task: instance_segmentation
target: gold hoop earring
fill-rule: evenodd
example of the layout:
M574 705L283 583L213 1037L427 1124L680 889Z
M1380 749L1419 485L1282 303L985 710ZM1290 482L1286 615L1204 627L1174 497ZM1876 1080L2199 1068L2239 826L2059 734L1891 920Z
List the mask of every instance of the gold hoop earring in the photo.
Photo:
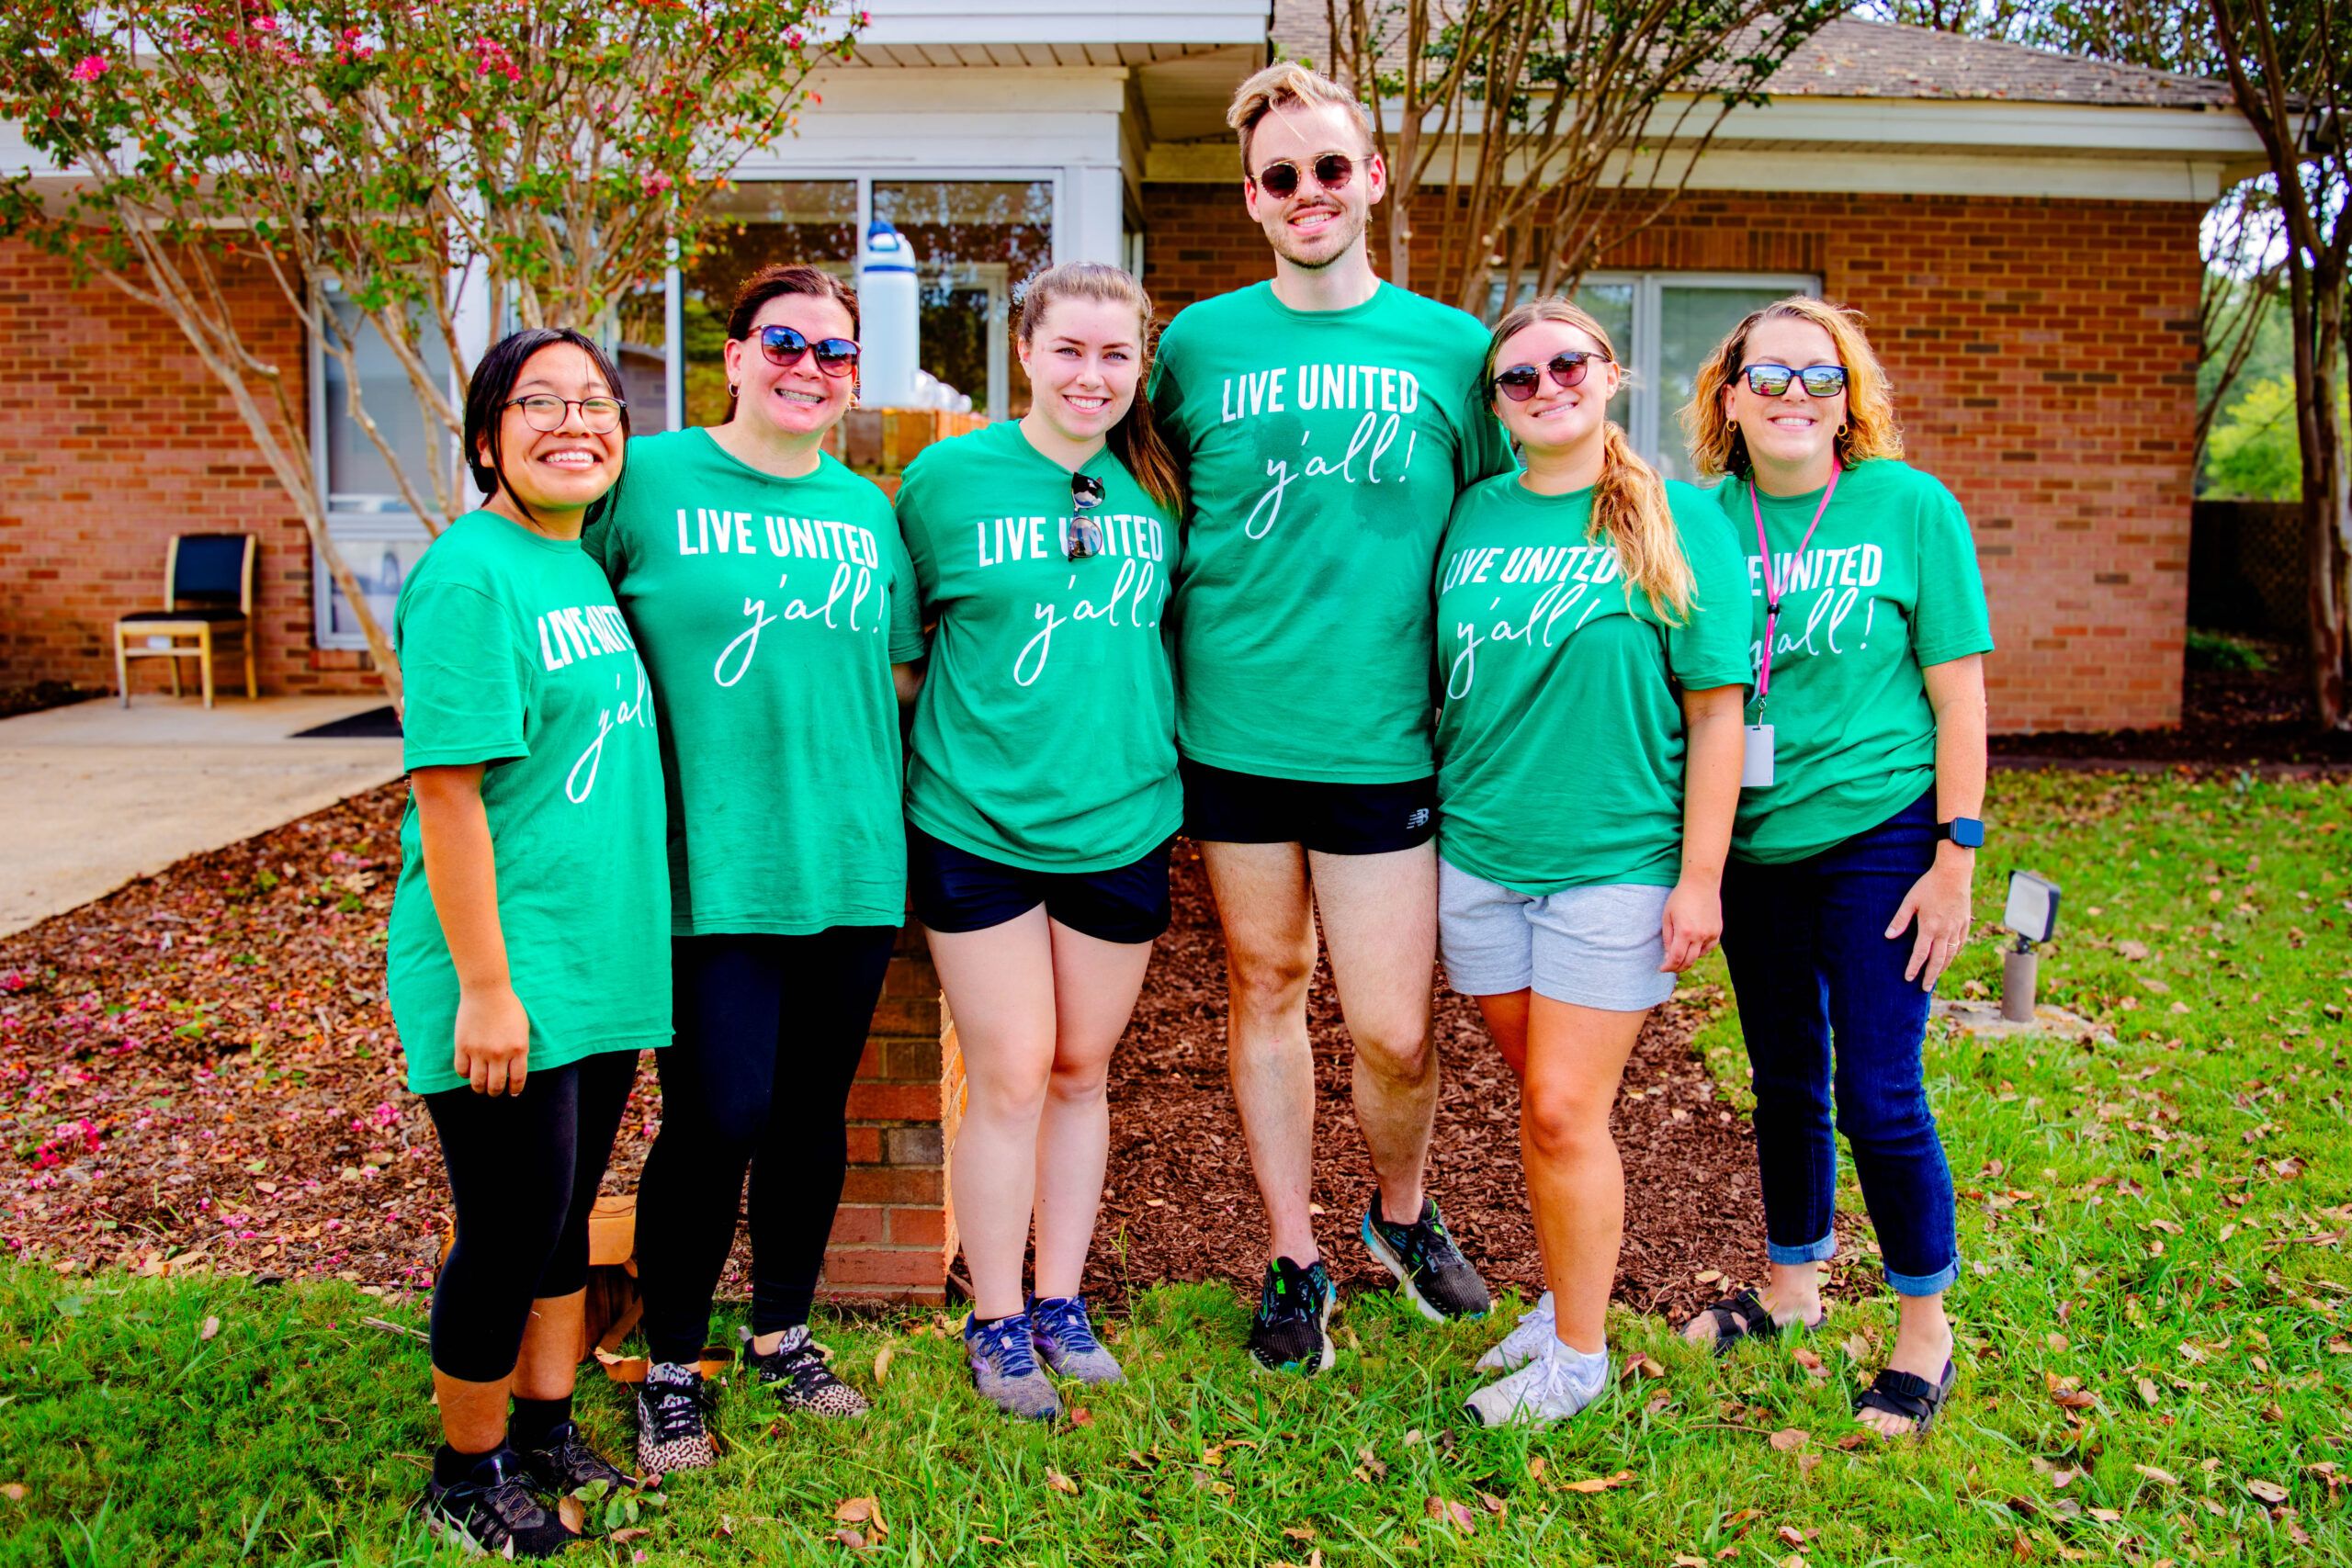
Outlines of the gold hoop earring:
M1841 423L1835 434L1834 439L1842 439L1848 434L1849 427L1846 423Z

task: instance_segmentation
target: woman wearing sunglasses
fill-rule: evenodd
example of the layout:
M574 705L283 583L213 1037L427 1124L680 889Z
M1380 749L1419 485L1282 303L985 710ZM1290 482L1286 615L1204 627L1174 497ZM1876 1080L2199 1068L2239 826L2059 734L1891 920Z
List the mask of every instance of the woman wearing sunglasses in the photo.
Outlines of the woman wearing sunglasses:
M639 1465L658 1472L711 1464L715 1453L698 1360L749 1169L753 1290L745 1365L790 1411L856 1416L867 1402L829 1370L806 1325L847 1163L844 1107L905 906L898 664L922 655L912 571L887 499L820 448L854 400L858 321L854 293L830 274L810 266L769 266L745 280L729 312L724 361L730 400L725 423L633 440L628 480L588 535L644 653L659 702L669 789L676 1045L662 1056L662 1121L640 1190L636 1238L651 1368L639 1393Z
M393 626L405 677L403 756L413 792L402 827L403 860L387 935L388 989L413 1090L423 1096L439 1138L456 1209L455 1241L435 1285L431 1322L433 1380L443 1439L432 1465L424 1508L434 1529L492 1554L547 1557L576 1539L557 1518L553 1500L594 1481L623 1485L628 1478L583 1445L571 1419L574 1372L583 1352L588 1219L643 1050L670 1041L667 885L660 755L643 672L605 579L579 545L584 514L620 474L628 428L616 373L593 342L573 332L533 328L493 345L475 371L464 412L464 446L485 502L442 532L401 588Z
M1487 1426L1572 1416L1608 1386L1604 1316L1623 1226L1623 1173L1608 1123L1620 1077L1644 1020L1721 933L1720 885L1738 790L1746 626L1737 554L1702 491L1661 481L1605 415L1622 376L1605 329L1579 306L1546 298L1514 309L1494 331L1487 363L1495 411L1520 449L1525 470L1484 479L1456 500L1438 558L1440 945L1451 985L1476 1000L1498 1045L1521 1077L1521 1152L1549 1290L1479 1366L1509 1373L1469 1396L1469 1414Z
M1011 1415L1052 1419L1061 1407L1046 1371L1086 1383L1118 1380L1121 1369L1095 1337L1080 1285L1101 1198L1108 1146L1107 1065L1136 1003L1155 939L1170 923L1170 842L1182 818L1170 663L1161 627L1182 504L1173 464L1137 391L1148 366L1151 304L1133 277L1108 265L1067 263L1032 277L1020 299L1016 346L1034 397L1026 415L928 447L908 468L897 506L933 633L914 720L907 801L912 898L957 1028L970 1088L949 1179L975 1301L964 1335L977 1390ZM1022 1280L1035 1218L1035 1292Z
M1993 648L1986 604L1966 517L1944 486L1906 463L1885 376L1853 311L1797 297L1750 314L1700 368L1685 418L1700 470L1726 477L1714 494L1747 559L1755 677L1745 781L1724 884L1724 949L1751 1065L1770 1265L1767 1285L1713 1304L1687 1325L1689 1337L1716 1346L1821 1322L1820 1264L1835 1256L1836 1130L1846 1134L1901 1316L1889 1363L1858 1404L1860 1420L1883 1434L1924 1433L1946 1402L1954 1375L1942 1295L1958 1276L1953 1185L1924 1088L1922 1053L1931 987L1967 937L1987 761L1983 655Z

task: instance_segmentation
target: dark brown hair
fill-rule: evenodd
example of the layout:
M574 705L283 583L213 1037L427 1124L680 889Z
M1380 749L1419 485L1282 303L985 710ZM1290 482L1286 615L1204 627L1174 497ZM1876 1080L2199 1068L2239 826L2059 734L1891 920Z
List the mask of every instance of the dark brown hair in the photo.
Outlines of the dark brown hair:
M1128 411L1109 434L1108 445L1138 482L1159 504L1181 517L1183 502L1181 473L1174 457L1157 428L1145 390L1148 384L1153 347L1153 306L1142 286L1125 270L1108 264L1078 262L1057 265L1034 275L1023 285L1015 329L1020 343L1031 344L1048 308L1058 299L1083 298L1128 306L1137 311L1140 360L1136 395Z
M831 300L842 306L851 319L853 339L860 333L860 312L856 291L835 275L815 266L803 264L773 264L750 274L740 286L729 313L726 334L730 342L749 340L757 313L770 300L786 295L802 295ZM738 392L730 382L726 422L730 423L736 411Z
M626 445L631 428L620 373L595 342L574 330L539 327L518 330L493 345L473 369L463 414L462 447L472 477L485 499L504 490L526 518L538 521L520 496L513 496L504 475L501 435L504 411L526 365L539 350L557 345L572 345L588 355L596 373L622 406L618 433Z

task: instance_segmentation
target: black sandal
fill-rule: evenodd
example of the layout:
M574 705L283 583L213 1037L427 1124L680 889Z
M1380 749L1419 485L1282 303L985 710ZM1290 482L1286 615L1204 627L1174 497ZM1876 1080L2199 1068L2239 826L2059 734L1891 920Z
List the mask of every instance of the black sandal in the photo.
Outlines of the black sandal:
M1702 1314L1713 1318L1716 1334L1711 1344L1714 1354L1726 1354L1738 1340L1754 1337L1778 1337L1792 1331L1819 1329L1826 1324L1826 1313L1809 1323L1795 1322L1779 1325L1753 1290L1744 1290L1736 1295L1713 1302L1702 1309Z
M1932 1384L1917 1375L1889 1369L1880 1371L1869 1389L1856 1399L1856 1413L1876 1410L1910 1419L1915 1424L1908 1433L1892 1433L1883 1436L1925 1438L1946 1402L1956 1381L1956 1366L1949 1360L1939 1382Z

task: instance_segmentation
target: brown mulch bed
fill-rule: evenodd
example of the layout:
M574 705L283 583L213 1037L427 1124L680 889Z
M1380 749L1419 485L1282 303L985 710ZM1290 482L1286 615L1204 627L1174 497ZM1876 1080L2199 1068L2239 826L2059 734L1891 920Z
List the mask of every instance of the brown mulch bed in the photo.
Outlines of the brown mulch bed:
M2182 725L2173 728L2004 735L1992 737L1991 750L1996 763L2004 758L2062 761L2089 760L2180 765L2199 769L2290 765L2334 773L2352 766L2352 731L2320 729L2308 679L2306 651L2284 642L2241 638L2263 656L2267 667L2257 671L2188 668L2184 674Z
M392 1291L427 1285L446 1213L447 1192L429 1119L405 1089L381 982L382 931L397 869L401 785L391 784L230 848L195 857L0 942L0 1234L13 1256L68 1267L114 1265L151 1273L201 1268L286 1279L331 1277ZM1091 1287L1111 1300L1159 1279L1227 1278L1250 1290L1261 1265L1261 1224L1224 1069L1222 951L1197 858L1187 844L1177 856L1176 917L1114 1071L1110 1186ZM1643 1035L1616 1117L1633 1200L1617 1293L1636 1308L1680 1312L1713 1292L1694 1278L1705 1269L1754 1269L1761 1219L1746 1126L1720 1103L1688 1040L1712 993L1668 1008ZM1453 1227L1492 1281L1541 1289L1518 1166L1516 1089L1467 1001L1440 989L1436 1027L1445 1076L1431 1178ZM1369 1190L1369 1169L1348 1102L1348 1052L1326 972L1318 977L1312 1023L1320 1084L1316 1174L1323 1238L1343 1285L1385 1284L1351 1236ZM616 1153L611 1189L632 1190L660 1109L650 1062Z

